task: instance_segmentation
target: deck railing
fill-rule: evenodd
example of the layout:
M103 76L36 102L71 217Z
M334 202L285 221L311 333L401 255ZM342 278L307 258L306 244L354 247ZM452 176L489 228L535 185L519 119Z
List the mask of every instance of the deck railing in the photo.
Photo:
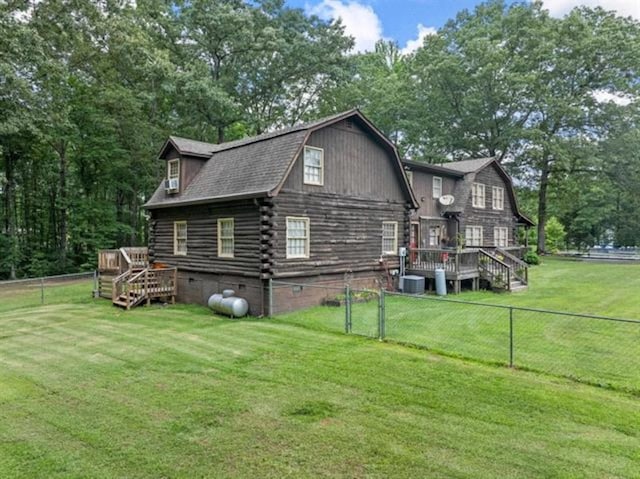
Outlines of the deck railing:
M460 251L443 249L409 249L409 264L408 269L423 270L431 271L437 269L442 269L446 272L455 273L476 270L478 266L478 250L469 249Z
M146 268L136 273L129 270L125 272L113 279L112 296L112 301L117 304L120 304L128 309L146 300L148 302L152 299L162 297L170 297L173 301L177 293L177 267L157 269L151 268Z

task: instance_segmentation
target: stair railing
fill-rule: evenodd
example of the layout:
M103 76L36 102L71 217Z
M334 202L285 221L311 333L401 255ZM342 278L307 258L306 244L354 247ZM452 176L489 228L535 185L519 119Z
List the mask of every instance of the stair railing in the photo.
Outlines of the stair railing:
M502 289L511 290L511 269L509 265L498 258L482 249L478 249L478 266L481 276L489 281L493 287Z
M126 294L128 297L128 279L131 274L131 270L127 270L122 273L116 277L112 281L112 302L115 302L122 294Z
M514 278L518 280L524 284L528 284L528 264L522 260L518 258L512 254L500 248L496 248L496 252L503 256L503 261L511 267L513 274Z

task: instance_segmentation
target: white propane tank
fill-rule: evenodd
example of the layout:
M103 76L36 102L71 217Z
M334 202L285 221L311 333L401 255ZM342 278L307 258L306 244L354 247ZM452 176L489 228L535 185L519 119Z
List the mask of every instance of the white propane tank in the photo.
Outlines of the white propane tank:
M245 299L234 296L235 292L230 289L226 289L220 294L217 293L210 296L208 300L208 307L216 312L231 316L232 318L245 316L248 312L248 303Z

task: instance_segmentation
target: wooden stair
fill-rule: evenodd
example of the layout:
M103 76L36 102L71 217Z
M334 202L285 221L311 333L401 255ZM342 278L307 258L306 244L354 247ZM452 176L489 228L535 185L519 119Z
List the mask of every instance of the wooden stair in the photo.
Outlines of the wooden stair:
M478 266L481 277L489 282L492 288L512 292L528 290L528 265L523 261L507 252L497 248L494 252L490 253L482 249L479 250Z
M145 302L149 304L153 299L163 298L173 303L177 294L177 268L173 267L156 268L149 265L147 248L121 248L117 250L104 250L99 252L98 295L112 300L113 305L129 309Z

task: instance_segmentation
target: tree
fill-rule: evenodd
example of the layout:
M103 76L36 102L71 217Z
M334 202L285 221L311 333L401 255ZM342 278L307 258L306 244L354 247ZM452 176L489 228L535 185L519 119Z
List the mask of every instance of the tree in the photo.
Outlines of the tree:
M640 28L637 22L600 9L576 8L563 19L552 19L539 2L507 6L501 1L491 1L477 7L473 13L464 10L435 37L429 37L415 56L413 64L417 105L425 105L422 110L418 109L406 138L413 144L414 155L431 160L478 156L496 156L523 182L529 183L537 189L538 252L545 252L545 226L548 215L549 192L567 172L597 172L601 167L593 162L599 158L588 153L593 147L607 138L609 124L625 113L620 105L599 99L605 94L618 98L636 95L638 86Z

